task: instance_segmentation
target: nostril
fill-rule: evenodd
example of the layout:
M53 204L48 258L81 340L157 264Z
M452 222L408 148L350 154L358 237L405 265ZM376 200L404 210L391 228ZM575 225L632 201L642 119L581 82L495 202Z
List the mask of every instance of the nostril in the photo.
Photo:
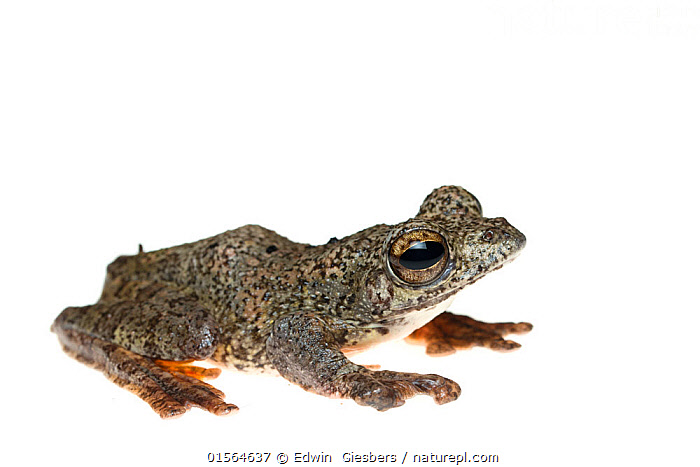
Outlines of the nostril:
M494 232L491 230L486 230L482 235L482 240L489 242L493 239L494 235Z

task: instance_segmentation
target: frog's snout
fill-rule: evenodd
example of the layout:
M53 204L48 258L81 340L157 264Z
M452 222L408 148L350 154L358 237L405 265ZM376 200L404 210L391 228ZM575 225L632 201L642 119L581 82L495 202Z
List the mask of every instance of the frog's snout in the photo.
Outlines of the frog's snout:
M525 246L526 239L524 234L513 226L503 217L497 217L491 220L491 225L484 226L484 232L482 235L482 239L488 241L500 241L510 243L521 248Z
M486 244L490 244L498 249L498 252L507 258L518 254L525 246L526 242L526 238L524 234L510 224L502 217L490 219L489 223L483 227L481 234L481 242Z
M526 243L526 238L524 234L514 227L506 222L504 218L503 220L506 226L503 230L503 241L504 245L512 254L516 255L525 247Z
M527 242L525 235L521 232L513 227L512 229L513 229L515 233L516 234L512 236L513 238L514 249L518 251L523 249L525 246Z

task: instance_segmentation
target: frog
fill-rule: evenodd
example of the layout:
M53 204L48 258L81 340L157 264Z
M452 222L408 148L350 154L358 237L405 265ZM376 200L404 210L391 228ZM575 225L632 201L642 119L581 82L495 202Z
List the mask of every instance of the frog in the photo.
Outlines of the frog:
M355 352L399 338L424 347L429 356L443 356L476 346L507 352L521 347L506 336L527 333L533 326L526 322L488 323L448 311L456 293L513 260L525 246L526 237L502 217L485 218L478 198L460 186L443 186L430 192L414 217L394 225L379 224L340 239L334 237L322 245L300 244L261 226L248 225L202 240L173 247L146 252L140 244L137 254L117 257L108 267L102 292L96 304L64 308L51 326L66 354L104 373L110 381L136 394L164 419L179 417L195 406L219 416L238 412L237 405L227 402L224 393L209 382L225 369L279 375L306 390L324 396L349 399L382 412L400 406L415 395L429 395L438 405L454 401L462 394L459 384L441 375L392 371L356 364L348 358Z

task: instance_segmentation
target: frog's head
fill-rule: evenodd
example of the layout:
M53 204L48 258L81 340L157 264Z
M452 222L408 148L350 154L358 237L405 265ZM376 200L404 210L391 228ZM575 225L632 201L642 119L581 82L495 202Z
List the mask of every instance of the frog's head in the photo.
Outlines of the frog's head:
M410 311L432 307L448 299L463 288L514 259L525 245L526 237L503 218L485 218L478 200L462 187L446 186L434 190L424 201L416 217L394 227L386 238L382 249L383 277L375 284L368 284L370 295L383 298L382 314L385 318ZM383 290L371 290L375 285Z

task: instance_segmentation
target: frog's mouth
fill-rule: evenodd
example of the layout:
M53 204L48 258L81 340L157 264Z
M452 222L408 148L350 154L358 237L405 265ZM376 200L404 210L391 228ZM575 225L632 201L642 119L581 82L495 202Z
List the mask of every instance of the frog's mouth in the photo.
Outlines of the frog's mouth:
M400 320L407 314L418 312L436 307L445 302L449 305L454 298L454 295L462 290L466 287L476 282L490 273L500 269L505 265L511 262L520 254L520 250L511 253L508 257L489 264L476 264L465 270L458 276L451 279L447 278L447 286L450 289L445 290L434 298L428 299L417 304L412 304L404 307L392 309L392 315L379 322L382 324L391 325L396 320ZM456 285L449 286L450 281L456 282Z
M464 280L464 285L460 287L460 291L464 286L470 285L492 272L497 271L507 264L513 262L520 254L523 248L504 254L500 252L503 256L501 258L497 258L493 254L491 260L486 262L481 261L464 270L457 279L461 284Z
M406 315L413 314L420 314L424 312L429 313L434 309L438 308L444 304L445 309L451 304L454 299L454 295L463 289L467 284L444 292L435 298L424 301L414 305L404 306L406 307L392 309L392 315L378 322L381 324L392 325L395 321L403 319Z

